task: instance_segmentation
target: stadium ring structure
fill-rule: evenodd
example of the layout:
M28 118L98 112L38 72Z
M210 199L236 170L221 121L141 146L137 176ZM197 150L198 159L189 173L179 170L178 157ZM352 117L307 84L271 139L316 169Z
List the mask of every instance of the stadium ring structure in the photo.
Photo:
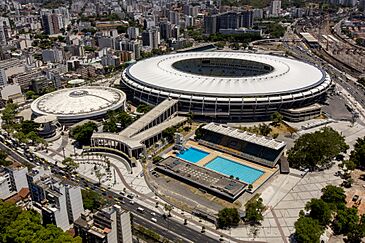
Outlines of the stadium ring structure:
M180 112L190 112L195 115L208 117L236 119L246 119L266 118L276 111L284 111L308 107L325 98L326 91L331 87L331 78L326 72L311 64L289 58L278 56L260 54L229 52L188 52L154 57L140 61L128 67L122 74L121 85L127 96L144 103L155 105L167 98L178 99Z
M31 107L32 113L36 116L52 115L57 117L58 122L70 124L86 119L98 119L104 116L109 110L125 109L126 101L126 97L125 93L117 89L108 87L90 86L84 86L82 87L61 89L48 94L43 95L32 102Z

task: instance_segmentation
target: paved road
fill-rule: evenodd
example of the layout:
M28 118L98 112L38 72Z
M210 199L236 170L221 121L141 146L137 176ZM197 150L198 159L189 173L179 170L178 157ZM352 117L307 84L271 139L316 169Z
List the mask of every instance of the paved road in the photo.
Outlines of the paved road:
M194 242L219 242L219 239L214 239L206 235L188 227L179 222L177 222L171 218L164 218L162 214L157 213L146 207L135 202L130 204L131 199L128 198L109 190L103 191L93 183L86 180L82 180L81 186L85 188L91 189L96 192L103 195L113 202L121 205L121 207L130 211L134 216L135 214L134 220L139 224L150 229L171 240L177 241L175 240L181 239L184 243L189 241ZM154 218L158 221L155 223L150 220ZM136 209L140 207L143 208L143 212ZM152 215L153 212L156 215Z

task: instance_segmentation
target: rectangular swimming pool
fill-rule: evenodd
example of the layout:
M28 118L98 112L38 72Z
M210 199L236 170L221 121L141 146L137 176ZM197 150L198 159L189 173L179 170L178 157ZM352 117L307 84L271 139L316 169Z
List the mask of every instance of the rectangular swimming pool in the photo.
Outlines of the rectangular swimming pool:
M234 178L238 177L241 181L251 184L253 183L264 174L264 172L245 165L239 163L232 160L226 159L221 157L217 157L205 165L205 167L227 176L234 176Z
M205 157L209 155L209 153L192 147L189 148L183 151L178 154L177 153L177 158L178 157L192 163L196 163Z

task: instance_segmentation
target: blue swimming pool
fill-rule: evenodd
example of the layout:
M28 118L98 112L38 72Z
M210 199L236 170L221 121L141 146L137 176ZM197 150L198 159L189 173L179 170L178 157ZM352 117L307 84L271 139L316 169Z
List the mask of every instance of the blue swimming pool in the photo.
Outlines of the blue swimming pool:
M183 151L178 154L177 153L177 158L178 157L192 163L196 163L208 155L209 155L209 153L192 147L189 148Z
M217 157L205 165L205 167L215 171L222 174L229 176L233 175L235 179L237 177L244 182L251 184L255 182L260 176L264 174L264 172L231 160L220 157Z

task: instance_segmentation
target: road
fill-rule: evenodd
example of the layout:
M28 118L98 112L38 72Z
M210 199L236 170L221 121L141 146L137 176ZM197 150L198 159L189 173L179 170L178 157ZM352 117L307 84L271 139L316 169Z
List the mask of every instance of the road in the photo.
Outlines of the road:
M92 190L107 198L109 202L120 205L123 208L131 212L134 216L133 218L135 222L173 241L181 240L183 242L219 242L219 240L197 231L188 225L184 225L180 222L176 222L173 218L165 217L161 214L157 213L146 207L137 203L133 199L133 204L129 202L132 200L110 190L103 189L97 186L92 182L81 178L79 185L86 190ZM30 161L12 149L9 143L9 147L0 141L0 149L7 151L10 157L23 164L28 165L37 166L36 164ZM58 171L63 172L56 166L52 165L51 168L58 168ZM151 218L155 218L158 222L152 222ZM143 208L143 212L136 209L140 207ZM73 183L71 180L65 179L67 181Z

